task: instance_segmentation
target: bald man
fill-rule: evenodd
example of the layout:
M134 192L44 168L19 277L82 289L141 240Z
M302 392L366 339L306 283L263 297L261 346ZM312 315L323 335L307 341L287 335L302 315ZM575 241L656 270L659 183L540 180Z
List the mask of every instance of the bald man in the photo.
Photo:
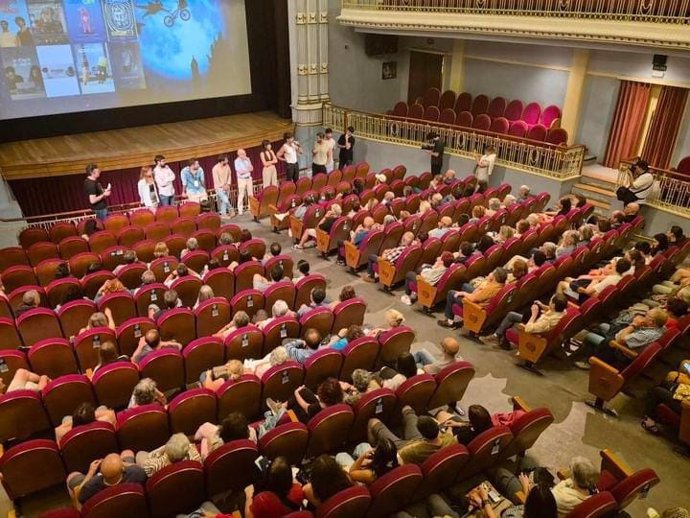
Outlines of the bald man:
M125 450L120 454L112 453L101 459L92 461L86 475L78 472L71 473L67 479L67 486L74 505L78 510L89 499L108 487L124 483L131 483L144 484L147 478L144 469L136 465L134 454L131 450Z
M436 375L444 368L457 361L463 360L459 353L459 344L458 340L451 336L447 336L441 341L440 345L442 353L442 357L437 359L425 349L418 350L412 354L419 368L422 368L427 374Z
M234 162L234 165L237 178L238 194L238 203L237 207L238 211L238 215L242 215L244 211L244 206L245 196L248 198L253 196L253 182L252 178L253 166L244 149L238 149L237 153L237 157Z

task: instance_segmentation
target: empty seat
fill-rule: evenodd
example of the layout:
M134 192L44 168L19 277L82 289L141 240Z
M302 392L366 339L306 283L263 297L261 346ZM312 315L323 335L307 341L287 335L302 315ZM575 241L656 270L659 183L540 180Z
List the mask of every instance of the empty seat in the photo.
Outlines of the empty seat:
M509 428L505 426L496 426L476 436L467 446L471 456L462 473L462 480L466 479L485 471L495 464L501 457L502 452L506 449L513 438Z
M28 438L37 433L50 429L50 423L39 394L31 390L22 389L9 392L0 396L0 442L5 443L12 439L22 440ZM4 457L0 458L0 466Z
M540 119L541 115L541 106L537 102L533 102L526 105L524 109L522 115L520 119L529 125L533 125L538 123Z
M52 379L67 374L79 373L77 361L72 348L68 342L62 338L49 338L35 343L30 349L28 353L28 358L32 371L38 374L46 375Z
M58 246L59 254L62 259L68 260L81 253L87 253L90 249L87 241L80 236L69 236L71 237L66 237L59 242Z
M461 444L453 444L434 453L420 466L424 477L423 482L418 489L415 496L418 499L443 490L453 485L458 478L458 474L462 473L462 469L469 460L470 456L469 452L465 446Z
M114 409L120 409L125 408L128 404L134 388L139 381L139 370L135 365L128 361L119 361L98 368L94 374L91 381L98 403Z
M45 229L38 227L29 227L24 229L20 232L18 237L21 247L25 249L29 248L33 244L44 241L49 241L49 236Z
M437 388L429 404L429 408L437 408L446 405L453 404L461 400L475 372L474 368L469 362L459 361L451 364L443 369L435 376Z
M491 118L487 115L482 113L475 116L472 126L472 128L484 131L488 131L491 126Z
M474 121L474 117L471 112L466 110L459 112L456 111L457 115L456 116L455 125L466 128L471 128Z
M14 500L63 483L66 477L65 469L57 446L54 441L41 439L37 439L13 446L0 457L0 472L2 476L2 483L10 499Z
M471 110L472 113L475 118L480 115L487 114L489 103L489 99L486 95L480 94L473 99Z
M32 245L27 249L27 256L32 266L36 266L46 259L61 258L56 244L49 242L40 242Z
M24 344L29 347L42 340L49 338L62 338L62 331L59 321L53 311L45 308L37 308L28 311L19 316L16 320L18 330Z

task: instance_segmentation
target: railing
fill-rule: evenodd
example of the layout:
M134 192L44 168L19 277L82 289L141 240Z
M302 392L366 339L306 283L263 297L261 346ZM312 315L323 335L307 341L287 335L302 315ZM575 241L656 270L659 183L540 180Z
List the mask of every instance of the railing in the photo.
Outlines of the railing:
M655 207L672 211L687 217L690 216L690 178L673 171L650 167L650 172L655 176L655 184L651 192L645 201L646 204ZM625 159L620 162L617 182L617 186L629 186L631 177L630 168L635 159Z
M687 25L690 21L690 0L342 0L342 9L362 9L384 11L448 13L542 17L573 18L620 21L666 23Z
M457 156L473 159L491 145L497 149L497 164L520 170L563 180L580 176L585 152L584 145L566 147L484 131L421 121L413 121L377 114L349 110L341 107L325 104L323 108L323 125L343 129L348 126L353 126L357 136L370 139L417 147L421 145L430 131L435 131L446 144L446 153Z

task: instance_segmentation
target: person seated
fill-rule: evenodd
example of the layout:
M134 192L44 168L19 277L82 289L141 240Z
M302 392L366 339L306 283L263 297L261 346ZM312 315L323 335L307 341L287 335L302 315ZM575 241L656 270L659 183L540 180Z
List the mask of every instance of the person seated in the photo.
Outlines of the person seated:
M550 484L553 479L545 470L539 468L535 473L545 472L544 477L536 475L537 480L536 484L524 473L519 476L519 490L524 497L524 504L517 503L523 501L514 494L508 496L516 505L507 508L501 513L501 517L520 518L558 518L556 501L551 491ZM482 484L469 494L469 499L473 506L481 510L479 518L498 518L488 494L486 486Z
M458 340L451 336L447 336L441 340L440 344L442 355L440 359L435 358L432 354L425 349L420 349L412 353L414 359L418 368L422 369L425 373L433 375L437 374L446 367L463 359L459 354L459 344Z
M640 212L640 208L641 208L639 203L634 202L626 205L623 209L623 211L615 211L616 213L620 212L622 216L620 220L624 223L630 223L636 219Z
M116 347L113 342L108 340L102 343L98 350L98 362L91 372L91 376L104 366L120 361L129 361L128 357L124 355L118 355Z
M246 312L240 310L235 313L230 323L227 324L218 331L212 335L215 337L220 338L224 340L225 338L238 329L245 327L251 324L249 316Z
M245 359L243 367L245 374L251 374L252 373L260 379L267 371L273 367L281 365L289 360L285 347L281 345L277 347L261 359Z
M108 454L104 458L92 461L86 474L75 472L69 474L66 481L69 494L73 504L77 510L91 498L107 488L123 484L135 484L144 485L147 478L146 473L143 468L135 464L134 452L130 450L124 450L121 454L114 453Z
M135 251L133 250L126 250L123 255L123 263L116 266L113 270L113 274L116 275L126 267L126 266L138 263L140 262Z
M531 196L530 193L531 189L529 186L525 185L521 185L519 188L517 197L520 202L528 200Z
M381 388L381 386L374 378L373 374L364 369L358 368L352 372L352 384L340 380L341 387L344 393L344 402L350 405L355 405L361 398L363 394Z
M352 341L365 336L362 326L356 324L352 324L347 328L341 329L337 334L333 335L329 344L328 347L342 352L347 346Z
M665 281L652 287L653 295L651 299L659 303L664 303L671 298L678 298L690 304L690 276L684 276L684 268L683 270L679 270L673 274L669 281Z
M572 207L572 199L568 196L562 196L559 200L555 208L544 212L540 215L540 219L544 222L548 222L552 221L555 217L560 216L566 216L571 211Z
M579 233L575 230L569 230L564 233L560 243L559 244L556 249L555 255L557 259L558 258L572 254L577 246L580 238Z
M235 359L231 359L223 365L212 368L205 371L200 375L200 383L202 387L215 392L219 390L224 385L226 381L236 381L240 379L244 373L243 363L239 360Z
M182 345L174 340L163 341L158 330L156 329L150 329L140 339L137 347L132 356L132 363L140 365L143 359L152 353L159 350L170 348L181 351Z
M688 314L690 307L686 301L677 297L672 297L667 300L665 308L668 315L668 319L666 325L666 329L679 329L679 321Z
M0 395L19 390L29 390L37 393L42 391L51 380L48 376L36 374L26 369L20 368L15 373L9 385L5 385L1 378L0 381Z
M630 270L632 266L629 260L624 257L615 261L615 265L613 271L608 265L601 271L580 276L576 279L568 277L563 281L560 281L557 287L557 293L561 295L566 295L576 300L580 305L590 297L599 295L606 287L617 285L625 274Z
M436 190L444 186L443 180L443 176L441 174L437 174L432 177L432 178L429 184L429 189L434 190Z
M444 410L439 411L436 415L435 418L440 428L455 436L459 443L466 445L482 433L488 430L494 426L491 414L482 406L477 404L468 406L467 415L467 421L462 420L457 415Z
M408 379L414 376L418 373L417 366L414 356L408 352L402 352L396 360L395 368L388 367L384 367L379 371L378 376L380 383L383 387L395 391Z
M95 233L100 230L98 227L98 221L95 219L88 219L85 223L81 237L88 242L91 236Z
M40 307L41 303L41 298L39 293L35 290L27 290L22 296L22 302L14 311L15 318L17 318L21 315L29 311Z
M66 278L70 276L70 272L68 263L62 262L57 265L54 272L54 279L57 280ZM115 273L115 271L112 272Z
M253 236L250 230L246 228L242 228L240 231L239 244L244 243L253 239Z
M233 272L239 265L244 264L248 262L255 261L251 254L248 250L240 250L238 260L232 262L227 266L228 270Z
M300 510L304 499L304 494L302 486L294 480L291 466L285 457L279 456L272 460L262 477L261 481L256 485L250 485L245 490L245 508L244 518L272 518L285 515Z
M219 235L218 240L218 245L221 246L232 245L234 242L234 240L231 233L227 232L223 232Z
M504 208L508 208L516 204L517 204L517 197L511 194L507 194L504 198L503 201L503 206Z
M313 328L308 328L304 334L304 339L292 339L283 344L287 352L289 358L294 360L301 364L302 364L317 351L322 341L322 337L319 331Z
M666 405L679 416L682 414L682 405L684 401L690 401L690 360L684 360L680 362L677 370L669 372L662 383L654 387L648 391L647 397L645 414L641 421L641 425L644 430L655 435L661 433L660 424L655 420L657 407L661 404Z
M80 335L84 332L88 330L100 327L108 327L114 331L116 328L112 313L112 311L109 307L105 307L103 312L97 312L92 314L87 323L86 327L80 329L76 336Z
M150 404L157 403L163 407L167 407L167 400L164 394L157 389L156 382L150 378L142 378L135 386L127 408L134 408Z
M377 224L373 218L367 215L359 226L354 230L350 232L350 240L355 246L359 246L371 231L381 228L381 225ZM338 258L338 264L345 265L344 254L344 249L339 247Z
M435 210L439 209L443 201L443 197L444 196L439 193L434 193L429 199L430 208Z
M545 335L558 325L563 317L568 306L567 298L563 295L555 294L551 299L548 307L538 300L532 305L529 319L524 327L524 332L531 334ZM506 350L510 350L511 346L506 339L506 332L516 324L520 323L525 319L522 313L511 311L507 313L494 333L479 338L482 343L489 345L497 345Z
M494 216L502 208L500 199L495 197L489 199L487 204L487 208L485 211L485 216Z
M679 247L684 246L688 238L684 234L683 228L677 225L672 225L667 233L667 236L670 246L677 246Z
M505 242L511 238L515 235L515 229L507 225L502 225L499 230L499 232L490 232L489 235L494 239L494 243L501 244Z
M90 403L84 402L79 405L74 411L71 416L67 416L63 417L61 424L55 428L55 440L59 443L62 437L68 432L75 428L92 423L97 421L109 423L114 426L116 425L116 419L115 412L103 405L96 408Z
M176 268L166 278L163 283L166 287L170 288L175 280L183 278L188 276L195 277L198 279L201 279L201 275L188 267L183 263L179 263Z
M316 287L311 290L310 295L310 301L309 305L303 304L297 311L298 319L304 316L314 309L321 307L329 307L331 302L327 300L326 295L326 291L321 287Z
M294 317L297 315L290 310L288 305L285 301L281 300L276 300L271 309L271 317L264 319L260 322L255 325L262 330L269 324L275 320L282 317L289 316Z
M135 458L136 464L142 468L148 477L150 477L162 469L175 463L188 460L201 462L201 457L197 449L183 433L176 433L170 437L166 444L150 452L141 450L137 452Z
M653 308L645 314L635 314L631 311L622 313L612 324L600 323L598 331L604 335L591 332L584 337L582 350L586 358L594 356L620 370L630 363L633 359L619 348L608 343L613 340L616 345L622 345L631 350L638 353L645 347L663 336L666 330L666 324L668 316L665 310L658 308ZM591 367L588 361L575 361L576 367L587 370Z
M444 313L446 318L437 320L438 325L442 327L451 328L461 327L462 321L455 322L455 315L452 308L454 304L460 304L465 299L484 308L490 301L505 285L508 275L506 269L498 267L474 288L470 283L465 283L460 291L452 290L448 291L445 309Z
M204 284L200 288L196 301L192 309L197 309L202 303L215 297L215 295L212 287L208 285Z
M181 259L191 252L195 251L199 249L199 246L197 238L191 237L187 240L186 244L186 248L181 251L180 256Z
M317 509L324 502L338 493L355 485L348 475L336 461L333 457L323 454L316 458L311 467L311 482L303 486L304 496L312 507Z
M172 289L168 289L164 292L163 301L163 308L159 308L156 304L150 304L148 307L148 317L155 321L157 321L161 316L169 311L182 306L182 303L178 296L177 290Z
M200 455L204 461L208 455L224 444L237 440L247 439L255 443L257 442L257 437L254 428L250 427L247 419L241 412L231 412L217 425L207 422L199 426L194 436L194 440L200 444Z
M441 239L444 235L451 231L453 223L452 218L448 216L444 216L439 220L437 228L433 229L428 233L429 237Z
M475 255L475 251L474 246L471 242L467 241L463 241L459 247L459 251L453 253L455 263L464 265L469 259Z
M272 242L269 247L269 251L263 258L261 262L265 266L268 260L269 260L282 254L282 248L280 244L276 242Z
M133 291L133 296L136 296L142 288L156 283L157 281L156 277L153 271L149 270L145 270L141 276L141 285Z
M517 259L512 263L512 267L509 269L504 266L504 269L509 272L508 274L507 283L512 283L517 281L529 273L529 264L523 260Z
M401 298L402 304L411 305L417 300L417 292L412 290L412 285L416 285L418 275L428 284L432 286L436 286L446 271L454 262L455 258L452 252L444 251L436 260L433 265L423 264L418 273L412 270L406 274L405 283L405 294Z
M468 223L476 223L486 215L486 208L481 205L475 205L471 211L471 216Z
M372 327L368 325L364 325L365 334L368 336L372 336L377 337L381 334L401 326L405 323L405 319L401 312L394 309L389 309L384 313L385 327Z
M556 502L558 515L559 518L564 518L580 504L586 500L596 492L596 486L599 480L600 475L599 471L589 459L578 456L571 459L570 466L566 478L557 483L551 490Z
M394 434L390 430L383 422L376 418L370 419L368 423L368 442L375 447L378 447L379 441L386 439L392 441L398 449L398 459L400 464L412 464L421 465L434 453L457 442L455 437L447 431L442 431L435 419L426 415L418 417L412 408L406 405L402 410L403 429L404 433L402 439Z
M307 260L301 259L297 261L296 270L293 276L293 283L297 283L301 279L309 275L310 273L310 264Z
M269 316L267 312L267 311L262 308L258 310L257 311L251 320L251 323L257 326L261 325L264 321L268 320Z
M380 259L384 259L394 265L396 261L408 247L415 243L415 237L413 233L408 231L403 234L398 246L383 251L380 256L375 254L370 255L368 263L367 273L362 275L363 280L370 283L377 282L378 276L374 268Z
M317 202L312 195L306 195L303 200L301 204L296 207L292 212L292 215L297 219L301 221L304 217L309 207ZM295 237L294 235L290 237Z
M278 264L274 265L270 272L270 280L260 274L254 274L253 279L253 288L258 291L263 292L270 286L285 279L284 268Z
M359 443L353 452L354 458L348 453L342 452L337 454L335 458L336 462L347 472L351 481L369 486L379 478L399 466L397 455L397 448L394 442L387 438L381 438L375 449L367 442Z

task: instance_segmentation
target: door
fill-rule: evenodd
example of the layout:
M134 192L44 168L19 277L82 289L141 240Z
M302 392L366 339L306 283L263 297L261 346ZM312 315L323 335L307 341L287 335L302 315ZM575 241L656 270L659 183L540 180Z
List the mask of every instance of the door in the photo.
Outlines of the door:
M409 81L408 92L408 104L414 103L417 98L423 96L428 89L434 87L441 90L444 58L444 54L419 51L410 51Z

